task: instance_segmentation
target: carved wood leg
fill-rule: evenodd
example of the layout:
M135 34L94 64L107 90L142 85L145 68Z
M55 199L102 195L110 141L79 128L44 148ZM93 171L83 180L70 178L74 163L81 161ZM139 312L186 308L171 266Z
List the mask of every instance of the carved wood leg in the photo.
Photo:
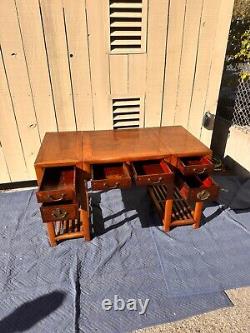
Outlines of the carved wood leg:
M83 210L81 210L80 213L80 217L82 222L83 228L83 233L85 240L90 241L91 239L90 230L90 226L89 217L87 212Z
M173 199L167 199L165 205L164 217L163 222L163 229L166 233L167 232L170 230L171 219L172 213Z
M195 228L195 229L200 227L200 222L202 214L203 204L203 202L196 202L195 207L194 213L193 216L194 221L193 228Z
M48 222L46 223L47 225L47 229L49 241L51 246L53 247L57 245L57 242L55 238L55 233L54 222Z
M90 227L90 221L89 206L89 202L88 193L86 188L86 184L84 184L82 194L82 205L80 212L80 216L82 223L83 227L83 231L85 240L89 241L91 240Z

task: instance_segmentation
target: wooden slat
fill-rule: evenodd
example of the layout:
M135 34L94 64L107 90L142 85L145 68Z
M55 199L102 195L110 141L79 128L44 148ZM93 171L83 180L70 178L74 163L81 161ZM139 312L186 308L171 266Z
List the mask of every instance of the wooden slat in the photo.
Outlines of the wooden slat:
M114 21L110 23L110 27L113 28L123 28L121 27L127 28L125 27L133 28L142 27L142 23L140 20L139 22L135 21Z
M127 46L127 45L131 47L132 46L137 45L141 45L141 40L139 39L113 39L115 40L111 41L111 46Z
M218 98L222 75L225 55L227 44L228 36L232 14L233 10L234 0L220 0L220 9L219 16L217 22L216 36L214 42L212 63L211 64L209 79L206 97L206 102L204 112L208 111L215 115L216 111ZM207 130L203 127L200 138L206 145L210 146L212 135L212 131Z
M192 93L197 53L197 49L199 37L199 32L203 0L187 0L183 40L181 61L180 68L180 72L178 80L178 89L176 109L175 116L175 125L182 125L187 128L188 120L188 111L190 107L191 97Z
M31 88L24 54L22 41L19 28L15 4L13 0L2 0L0 3L0 37L3 57L14 107L15 111L15 115L18 125L20 136L23 146L24 154L30 179L35 179L35 174L33 166L35 157L40 145L40 139L38 129L36 116L34 108ZM4 126L9 126L6 122Z
M40 0L41 6L43 24L47 49L49 62L49 68L51 76L57 118L59 130L75 130L76 128L71 84L66 40L62 5L60 0L55 0L51 1L47 0Z
M11 181L11 180L6 163L2 148L0 143L0 184L2 183L6 183Z
M167 42L165 75L164 86L163 106L162 115L162 125L165 126L174 124L175 111L178 88L178 81L182 48L183 32L184 19L185 11L185 1L181 0L176 0L174 1L170 1L169 13L168 32Z
M219 0L204 0L203 11L202 16L197 60L191 105L189 113L188 126L189 131L197 137L199 138L201 130L203 113L205 105L207 88L209 77L209 73L211 65L213 48L215 36L216 28L216 24L218 20L219 4L220 6Z
M33 95L36 113L39 126L39 132L42 139L46 131L57 131L57 126L50 81L46 54L40 13L38 2L35 0L26 1L16 0L16 5L25 53Z
M88 21L89 45L90 57L91 73L93 92L94 117L95 123L95 129L112 129L112 112L109 101L109 96L111 92L109 76L109 66L108 45L107 41L109 28L108 25L108 16L109 8L107 8L108 2L88 0L86 0L87 17Z
M132 120L138 119L139 121L140 114L138 113L134 113L132 114L128 114L116 115L112 118L116 121L119 120L123 120L134 119Z
M129 12L123 11L118 12L120 11L115 11L110 14L111 19L112 18L140 18L142 17L142 13L140 12L133 12L131 11L132 12L127 11Z
M138 37L142 35L140 34L142 34L140 30L136 31L138 30L114 30L112 29L110 34L112 38L113 37L122 36L122 37L127 36Z
M111 90L111 94L124 95L128 93L128 55L110 55L110 74Z
M129 99L129 98L125 100L115 100L113 103L113 107L125 106L127 107L131 105L132 106L136 106L140 105L140 100L136 98L132 99L134 98Z
M163 82L164 78L165 56L166 42L168 19L168 11L169 1L163 0L149 0L148 27L147 63L147 75L146 98L147 102L145 112L145 126L148 127L160 126L161 120L162 104ZM157 69L155 68L157 63Z
M1 54L0 55L0 120L0 141L2 145L1 150L3 150L8 167L12 182L13 181L18 181L27 180L29 177L25 163L22 146L19 135L19 131L15 117L14 109L13 108L10 93L9 95L8 83L7 81ZM6 181L9 181L9 177L7 177Z
M139 122L134 120L128 120L124 121L119 121L115 122L113 126L115 127L113 128L122 127L127 127L137 125L139 126Z
M73 89L75 111L78 130L90 130L94 129L92 93L90 68L89 63L88 40L87 33L86 10L84 1L77 1L63 0L68 46L70 67Z
M140 112L140 108L139 107L135 107L131 106L132 107L118 107L114 109L113 114L128 113L133 113L138 112L138 113Z
M117 9L124 8L133 8L137 9L138 8L142 8L142 4L140 2L136 3L135 1L135 3L131 2L127 2L123 1L125 2L115 2L111 4L110 3L110 8L119 8Z

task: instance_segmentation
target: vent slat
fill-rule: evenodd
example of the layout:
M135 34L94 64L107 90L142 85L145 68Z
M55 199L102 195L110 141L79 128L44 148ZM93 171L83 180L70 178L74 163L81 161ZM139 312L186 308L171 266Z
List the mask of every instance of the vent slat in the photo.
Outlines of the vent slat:
M139 122L139 113L136 113L132 114L125 114L115 115L113 118L114 121L121 120L130 120L128 119L133 120L138 120Z
M125 11L120 12L116 11L118 12L114 12L110 14L110 17L113 18L124 18L122 19L131 18L140 18L142 17L142 13L140 12L123 12Z
M134 106L128 107L120 107L114 108L113 113L114 114L130 113L138 113L140 112L140 108L138 104L138 107L132 107Z
M118 37L116 36L125 37L130 37L128 36L135 37L141 37L141 32L140 30L136 31L132 30L131 31L125 30L113 30L115 31L111 31L111 37Z
M124 100L120 99L121 100L114 100L113 105L113 107L126 106L139 106L140 104L140 99L133 100L133 99L128 100Z
M137 45L141 45L141 41L140 39L136 40L120 39L122 40L117 39L112 41L111 42L111 46L121 46L119 45L124 46L128 45L130 46Z
M114 21L110 23L111 28L115 28L116 27L120 28L124 27L124 28L128 27L135 28L142 27L142 22L140 22L134 21L136 22L130 21Z
M110 4L110 8L115 9L128 9L126 8L138 9L142 8L142 3L140 2L136 3L130 2L114 2Z
M139 121L128 120L126 121L118 121L112 126L115 128L120 127L124 127L137 126L135 125L139 126Z

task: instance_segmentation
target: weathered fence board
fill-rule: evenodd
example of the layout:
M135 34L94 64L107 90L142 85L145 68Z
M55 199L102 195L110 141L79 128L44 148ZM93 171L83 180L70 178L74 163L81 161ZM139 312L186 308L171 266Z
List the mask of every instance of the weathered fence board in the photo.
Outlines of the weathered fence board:
M33 163L43 137L46 131L112 129L114 124L113 117L112 98L124 99L134 97L140 101L138 126L183 125L209 146L212 132L202 128L202 116L207 110L215 114L233 5L233 0L143 0L141 4L135 4L118 2L110 6L110 0L0 0L0 7L0 132L0 182L4 182L34 179ZM115 116L126 123L130 116L124 110L125 114ZM110 43L118 46L118 51L112 50Z

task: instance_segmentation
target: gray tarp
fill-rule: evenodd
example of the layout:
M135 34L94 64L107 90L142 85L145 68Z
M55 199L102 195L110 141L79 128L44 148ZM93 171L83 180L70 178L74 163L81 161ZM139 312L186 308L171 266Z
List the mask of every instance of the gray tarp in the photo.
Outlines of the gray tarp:
M0 309L0 332L107 332L125 332L142 327L176 320L231 304L223 290L243 286L250 284L250 210L250 181L241 184L234 176L219 179L226 191L222 191L219 203L215 203L204 209L203 226L196 231L190 226L176 228L168 234L163 233L159 219L150 203L145 188L137 188L125 191L115 190L91 193L96 237L90 242L85 242L81 239L64 241L55 248L49 248L34 191L26 191L0 194L0 286L1 290ZM146 313L142 316L136 311L104 311L101 305L104 298L114 299L114 294L124 299L150 299ZM235 212L227 206L235 207Z

